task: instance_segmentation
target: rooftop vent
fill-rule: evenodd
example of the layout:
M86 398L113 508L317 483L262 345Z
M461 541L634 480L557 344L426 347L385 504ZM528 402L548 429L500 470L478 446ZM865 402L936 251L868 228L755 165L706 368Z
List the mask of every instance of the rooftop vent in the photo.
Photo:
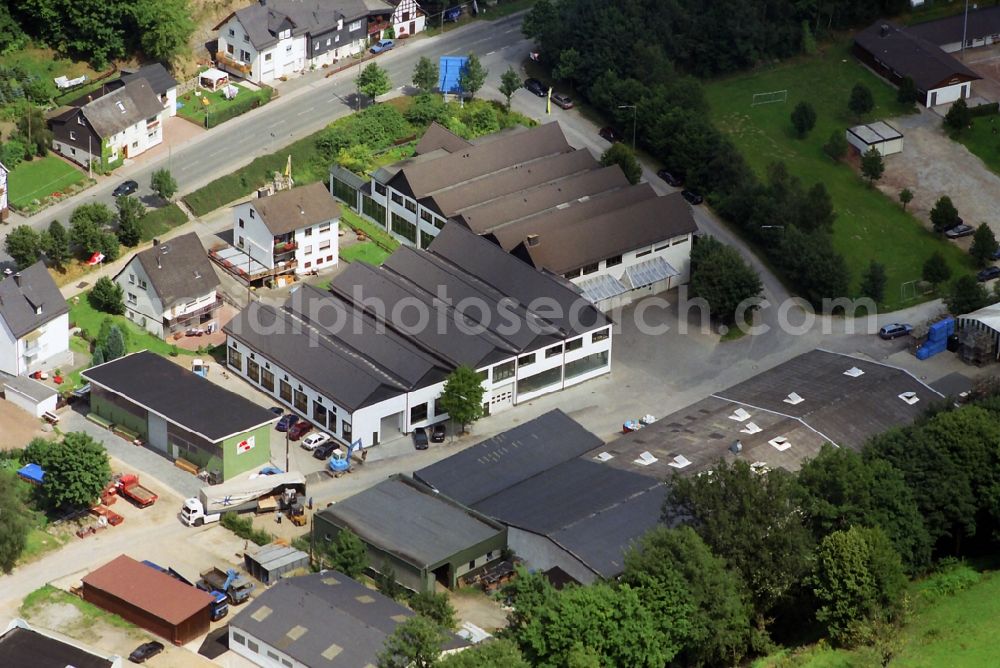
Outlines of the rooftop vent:
M762 430L756 423L752 422L748 422L740 431L747 434L755 434L761 432Z
M760 474L764 474L769 471L769 467L766 462L760 461L756 461L751 464L751 470L755 473Z
M912 391L908 391L898 395L899 398L909 405L913 405L919 402L919 398L916 393Z
M682 455L676 455L673 459L668 465L671 467L679 469L685 468L691 464L691 461Z
M300 215L305 215L305 212L303 207L299 203L298 208L300 212Z
M796 405L803 402L804 400L801 396L794 392L790 392L784 400L784 402L792 405Z
M540 240L539 235L535 234L529 234L526 238L526 245L529 247L536 247L540 244Z
M643 466L648 466L658 461L659 460L648 451L644 451L637 459L633 460L633 463Z
M780 451L788 450L791 446L791 444L787 438L783 436L779 436L772 439L768 442L775 448Z
M887 24L882 24L880 27L880 35L881 37L885 37L889 35L890 31L890 26Z
M733 454L740 454L743 449L743 445L741 440L737 440L732 443L729 449Z
M864 371L855 366L845 371L844 375L854 378L859 377L865 373Z
M124 102L119 101L115 103L121 113L126 113L126 109L123 103Z
M13 279L15 283L17 286L21 286L21 276L20 272L18 272L13 275Z
M750 415L744 408L740 407L735 410L733 414L729 416L729 419L739 422L742 422L748 419Z
M595 460L602 462L606 462L614 458L614 456L607 452L603 451L594 457Z

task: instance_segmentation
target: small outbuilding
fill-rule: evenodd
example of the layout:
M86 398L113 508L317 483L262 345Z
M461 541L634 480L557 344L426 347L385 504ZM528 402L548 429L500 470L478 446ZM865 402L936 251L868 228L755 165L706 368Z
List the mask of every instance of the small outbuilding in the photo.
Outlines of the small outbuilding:
M254 552L244 554L244 565L248 573L265 584L272 584L288 573L302 569L309 569L310 559L307 553L289 546L276 543L272 543L262 547Z
M37 417L42 417L46 412L53 413L56 409L58 393L53 389L28 377L21 376L4 380L3 385L5 399L10 402Z
M84 600L127 620L178 645L184 644L209 631L210 621L210 607L214 599L210 594L180 581L167 574L147 566L125 555L120 556L85 576L82 589Z
M229 74L215 68L209 68L198 75L198 83L199 87L214 91L218 90L229 85Z
M863 155L873 148L883 156L899 153L903 150L903 134L884 121L878 121L873 123L854 126L846 131L846 137L849 144L855 148Z

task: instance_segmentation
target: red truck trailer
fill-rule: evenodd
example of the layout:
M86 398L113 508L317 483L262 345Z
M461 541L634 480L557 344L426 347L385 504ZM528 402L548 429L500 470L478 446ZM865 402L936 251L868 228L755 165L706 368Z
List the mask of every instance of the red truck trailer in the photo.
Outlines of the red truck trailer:
M138 475L134 474L124 474L116 481L116 487L118 494L128 499L141 508L144 508L154 504L158 497L157 495L140 484Z

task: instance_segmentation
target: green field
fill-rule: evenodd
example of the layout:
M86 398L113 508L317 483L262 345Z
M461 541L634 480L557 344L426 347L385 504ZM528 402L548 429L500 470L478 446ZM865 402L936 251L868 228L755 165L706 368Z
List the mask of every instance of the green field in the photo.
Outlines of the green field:
M80 624L84 626L100 622L105 622L113 626L124 629L132 629L136 628L133 624L116 615L105 611L97 606L67 592L50 585L46 585L32 592L25 597L19 610L20 615L30 621L32 616L48 605L68 605L74 607L81 613L82 617Z
M370 240L364 242L356 243L341 250L339 255L340 259L350 262L362 262L376 266L381 265L390 254Z
M81 294L74 304L73 298L69 302L70 310L69 319L71 324L82 329L91 339L96 338L100 330L101 325L106 318L110 318L121 327L126 337L126 343L127 353L147 350L162 355L167 355L175 351L181 354L195 354L192 352L180 349L140 328L123 316L112 316L95 310L90 304L85 294Z
M180 106L178 110L179 115L201 126L205 126L205 118L208 113L217 114L228 108L240 103L244 103L244 97L257 97L265 104L270 95L262 90L253 91L237 83L233 83L239 90L237 96L231 100L227 100L223 94L222 90L210 91L203 89L197 90L201 94L187 93L178 99ZM207 105L202 101L208 101Z
M177 203L172 203L167 206L147 211L141 221L141 238L144 242L161 236L175 227L182 225L188 221L187 216Z
M872 259L885 264L888 277L885 307L894 310L910 304L901 300L901 283L920 279L923 263L936 249L943 253L956 275L972 270L971 260L957 247L934 236L923 224L901 209L898 203L869 187L848 164L832 162L821 149L834 131L842 132L856 121L846 107L852 87L859 82L871 89L877 106L865 120L883 119L909 112L895 100L895 90L860 65L850 54L847 42L826 46L819 54L792 59L776 66L708 82L704 89L715 125L733 140L757 175L764 177L769 163L783 161L791 174L798 176L806 187L821 181L830 193L837 216L834 226L834 245L844 256L851 274L852 290L857 291L862 274ZM788 116L799 101L811 102L817 113L816 126L805 140L796 139ZM787 90L787 102L751 106L754 93Z
M995 173L1000 174L1000 134L994 134L994 130L1000 132L1000 115L973 118L972 127L964 130L954 138L961 143L971 152L977 156Z
M42 158L36 158L29 162L23 162L9 173L9 198L11 206L24 209L34 199L41 200L55 192L59 192L68 187L84 180L85 173L54 156L50 155Z

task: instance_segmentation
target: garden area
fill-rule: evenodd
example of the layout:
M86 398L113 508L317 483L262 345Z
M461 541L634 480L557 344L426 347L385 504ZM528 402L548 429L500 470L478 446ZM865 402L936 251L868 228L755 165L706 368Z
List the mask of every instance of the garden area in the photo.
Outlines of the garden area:
M33 212L41 207L49 198L58 199L71 195L85 187L86 173L52 154L21 163L12 169L9 175L9 204L18 211Z
M202 127L214 127L224 122L269 102L273 92L271 88L252 90L238 83L232 83L239 93L231 99L227 99L224 94L225 86L215 91L200 88L178 97L178 115Z
M89 341L100 341L102 328L108 328L106 321L118 326L123 335L125 354L144 350L148 350L157 354L175 356L179 354L186 355L194 355L192 351L182 350L158 337L151 334L140 328L123 316L113 315L99 311L91 304L86 295L82 295L69 300L70 311L69 318L71 327L78 327L82 330L83 338Z
M705 91L715 126L731 138L757 176L765 181L769 164L784 161L789 174L797 176L806 188L821 182L829 193L836 215L833 227L833 246L845 259L852 278L852 294L857 294L862 275L873 259L886 267L885 307L894 310L907 304L901 294L902 283L921 279L923 263L937 250L943 254L955 276L971 271L970 259L955 245L944 242L896 203L868 185L846 161L834 162L822 149L835 131L841 133L858 122L846 105L853 87L860 82L872 92L875 108L861 120L868 121L912 113L912 106L898 103L895 90L860 65L850 53L848 42L840 42L821 48L815 55L804 55L772 67L706 82ZM789 116L798 102L809 102L816 112L815 128L802 140L796 136ZM753 94L787 90L787 101L752 106Z

